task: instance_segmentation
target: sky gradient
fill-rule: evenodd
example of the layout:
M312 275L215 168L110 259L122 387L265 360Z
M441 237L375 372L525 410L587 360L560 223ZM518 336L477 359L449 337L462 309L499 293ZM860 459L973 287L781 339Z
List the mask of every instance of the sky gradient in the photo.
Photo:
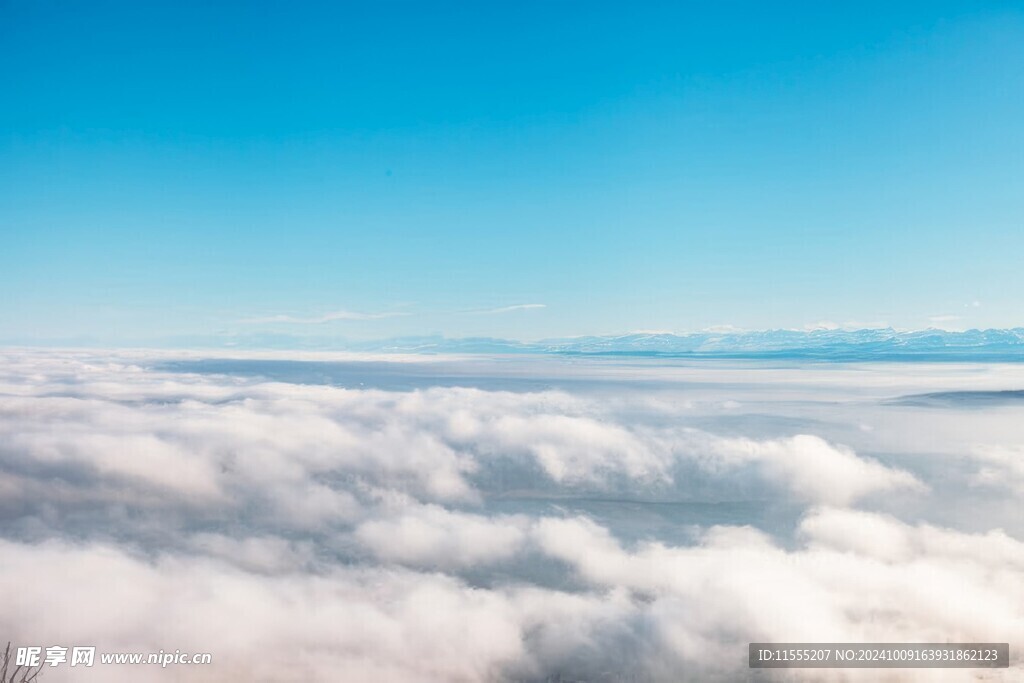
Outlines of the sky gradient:
M11 0L0 3L0 215L0 342L90 338L117 345L177 336L275 332L371 338L410 334L489 335L520 339L647 330L691 331L716 326L757 329L822 325L968 328L1024 326L1024 128L1024 11L1019 3L642 3L308 3L81 3Z

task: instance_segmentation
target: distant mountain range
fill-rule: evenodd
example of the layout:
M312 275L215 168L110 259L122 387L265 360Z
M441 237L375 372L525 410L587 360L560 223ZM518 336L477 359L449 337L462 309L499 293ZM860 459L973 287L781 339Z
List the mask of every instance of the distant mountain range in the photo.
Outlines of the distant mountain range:
M953 331L930 329L915 331L898 331L891 328L853 330L791 330L699 332L685 334L649 333L547 339L529 342L486 337L448 338L440 335L404 337L371 341L356 341L328 335L308 336L279 333L260 333L184 336L154 340L142 340L126 345L139 348L350 351L383 353L470 354L543 354L680 358L793 359L832 361L969 361L1024 362L1024 328ZM0 344L60 347L110 347L98 339L79 338L59 340L1 340Z
M1024 328L954 331L932 329L908 332L882 328L857 330L776 330L749 332L701 332L679 335L667 333L637 333L621 335L547 339L534 342L521 342L495 338L465 338L451 339L440 336L408 337L346 345L353 350L418 353L545 353L552 354L714 358L857 360L981 360L1024 361Z

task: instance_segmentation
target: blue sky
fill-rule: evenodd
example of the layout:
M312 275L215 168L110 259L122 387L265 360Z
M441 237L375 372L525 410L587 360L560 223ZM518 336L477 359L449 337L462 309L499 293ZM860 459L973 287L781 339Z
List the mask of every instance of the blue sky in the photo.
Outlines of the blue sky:
M1024 326L1024 7L1019 3L752 3L160 3L66 3L7 0L0 7L0 256L0 339L19 342L89 337L117 344L179 336L274 332L364 338L433 333L531 338L650 329L684 331L724 325L753 329L828 324L966 327Z

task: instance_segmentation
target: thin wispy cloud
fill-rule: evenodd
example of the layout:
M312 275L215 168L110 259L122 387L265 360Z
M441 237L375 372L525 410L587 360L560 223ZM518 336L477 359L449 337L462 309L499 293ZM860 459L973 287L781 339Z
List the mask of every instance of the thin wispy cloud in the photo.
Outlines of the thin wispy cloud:
M547 307L547 304L537 303L527 303L525 304L518 304L488 309L483 309L466 311L466 313L483 315L500 314L523 310L542 309Z
M247 318L239 321L248 324L265 324L276 323L306 325L316 325L338 321L365 321L408 316L412 313L396 311L367 313L339 310L316 316L303 317L283 314L260 317Z
M841 330L846 331L881 329L891 327L888 322L876 320L874 321L860 321L854 320L846 321L841 323L832 321L825 320L812 323L808 323L804 325L803 330L808 332L821 331L837 331Z
M338 310L319 315L301 316L286 314L279 314L264 316L258 316L241 319L240 323L253 325L266 324L317 325L341 321L368 321L416 315L408 311L361 312L346 310ZM496 315L525 310L545 309L548 305L540 303L524 303L492 308L452 311L448 314L465 315Z

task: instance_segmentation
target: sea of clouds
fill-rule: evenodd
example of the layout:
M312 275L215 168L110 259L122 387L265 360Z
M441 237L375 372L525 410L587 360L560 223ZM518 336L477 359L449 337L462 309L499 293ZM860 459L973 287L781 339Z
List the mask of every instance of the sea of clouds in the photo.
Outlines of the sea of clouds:
M0 351L0 632L17 645L95 645L100 652L210 652L212 666L48 668L40 681L531 681L1020 680L1024 639L1024 402L906 401L916 394L1010 390L1024 387L1024 366L1004 365L689 363L618 359L239 356L221 362L193 353ZM748 671L748 641L885 642L1011 642L1011 670L985 672L928 670Z

